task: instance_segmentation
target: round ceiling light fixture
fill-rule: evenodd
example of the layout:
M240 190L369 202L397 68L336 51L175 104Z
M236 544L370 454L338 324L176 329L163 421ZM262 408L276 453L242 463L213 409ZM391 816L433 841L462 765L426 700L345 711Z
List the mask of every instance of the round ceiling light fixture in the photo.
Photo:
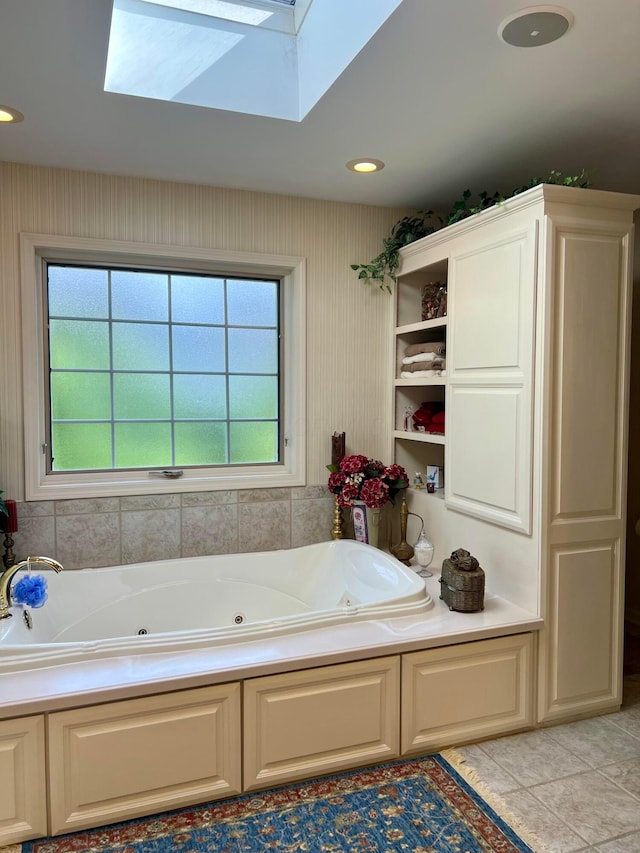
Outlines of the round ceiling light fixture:
M17 123L23 121L24 115L17 110L11 107L3 105L0 105L0 123Z
M562 37L570 28L574 22L574 18L571 12L561 7L545 5L525 8L507 18L499 25L498 34L501 40L510 45L518 47L534 47L548 44Z
M346 168L352 171L360 173L370 173L382 170L385 166L384 162L380 160L372 158L360 158L351 160L346 163Z

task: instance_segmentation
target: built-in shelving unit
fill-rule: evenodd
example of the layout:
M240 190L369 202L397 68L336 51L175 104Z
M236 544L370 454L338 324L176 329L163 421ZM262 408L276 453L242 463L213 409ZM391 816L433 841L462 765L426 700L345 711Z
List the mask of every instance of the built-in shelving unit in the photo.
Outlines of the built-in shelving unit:
M424 403L437 403L444 407L446 382L446 371L431 376L401 377L402 363L407 347L414 344L440 341L446 343L448 319L446 315L422 321L422 299L424 286L435 282L447 284L447 262L435 263L420 270L399 276L396 289L395 339L394 407L392 436L394 444L393 455L397 462L405 467L412 481L418 471L425 478L428 465L444 466L445 434L415 429L411 416Z
M391 439L393 459L404 466L412 479L428 465L444 466L444 502L421 490L409 489L408 509L424 518L439 559L461 544L472 549L487 573L488 588L546 620L538 636L537 718L540 723L614 710L620 706L626 486L626 463L633 214L640 206L640 197L571 187L542 185L410 244L400 251L393 330L395 353ZM399 370L408 344L446 340L446 377L402 377ZM425 400L446 405L446 435L434 437L405 428L405 413ZM447 284L447 317L421 321L423 286L436 281ZM594 343L605 346L610 358L593 359Z

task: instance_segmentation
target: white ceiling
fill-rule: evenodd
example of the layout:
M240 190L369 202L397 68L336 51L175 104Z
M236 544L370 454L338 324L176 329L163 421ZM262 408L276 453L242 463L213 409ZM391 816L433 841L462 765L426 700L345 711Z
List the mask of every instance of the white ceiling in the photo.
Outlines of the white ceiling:
M0 160L30 163L388 206L448 208L465 189L507 192L531 178L556 169L571 175L585 167L595 188L640 193L640 0L562 0L575 17L573 28L559 41L537 48L513 48L500 41L496 33L501 20L529 4L520 0L405 0L301 123L107 93L103 89L112 0L0 0L0 102L24 112L25 121L14 126L0 125ZM360 156L382 159L387 167L376 175L358 175L345 170L344 162ZM366 11L369 0L343 0Z

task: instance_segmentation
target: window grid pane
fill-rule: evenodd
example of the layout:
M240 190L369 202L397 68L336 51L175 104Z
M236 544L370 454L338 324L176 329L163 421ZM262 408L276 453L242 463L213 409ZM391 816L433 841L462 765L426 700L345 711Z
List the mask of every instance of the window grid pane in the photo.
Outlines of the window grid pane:
M114 469L215 465L272 464L280 459L280 338L279 319L280 281L230 278L220 276L98 268L106 274L108 317L98 320L102 332L96 331L95 311L88 302L84 317L76 307L72 317L49 313L49 329L58 327L57 335L49 334L50 364L51 471L105 469L108 456ZM76 401L66 415L57 388L65 388L67 407L75 373L85 381L96 373L96 388L108 389L106 400L94 400L83 418L81 402ZM97 268L49 264L49 295L54 280L58 288L67 275L76 289L84 270L89 278L95 277ZM122 292L122 281L143 282L151 318L141 316L139 299ZM72 437L56 450L61 435L97 435L92 466L91 442L84 440L75 457ZM230 332L234 337L236 395L233 405L230 384ZM168 402L150 397L162 384L161 378L167 377ZM120 315L114 318L114 280L118 276ZM72 423L77 431L83 425L96 424L97 433L70 433ZM234 325L228 324L230 293L234 300ZM238 390L244 382L248 393L238 408ZM96 362L95 343L103 339L103 356ZM158 292L160 306L149 305L149 293ZM131 318L122 318L123 299L130 307ZM201 322L201 317L221 317L222 322ZM173 304L180 305L179 320L173 320ZM75 331L75 340L66 341L67 327ZM254 350L243 354L242 340ZM274 304L275 310L266 312L259 307ZM210 283L211 305L205 304ZM174 303L173 288L179 293L179 302ZM168 404L167 418L160 411ZM71 318L77 326L64 326ZM242 304L247 306L243 325Z

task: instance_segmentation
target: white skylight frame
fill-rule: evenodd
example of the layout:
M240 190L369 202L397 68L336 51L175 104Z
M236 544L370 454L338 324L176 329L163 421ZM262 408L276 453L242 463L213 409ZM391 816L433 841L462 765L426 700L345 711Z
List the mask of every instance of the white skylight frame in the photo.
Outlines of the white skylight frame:
M248 25L295 35L301 27L307 12L314 0L142 0L142 2L215 18L225 21Z

